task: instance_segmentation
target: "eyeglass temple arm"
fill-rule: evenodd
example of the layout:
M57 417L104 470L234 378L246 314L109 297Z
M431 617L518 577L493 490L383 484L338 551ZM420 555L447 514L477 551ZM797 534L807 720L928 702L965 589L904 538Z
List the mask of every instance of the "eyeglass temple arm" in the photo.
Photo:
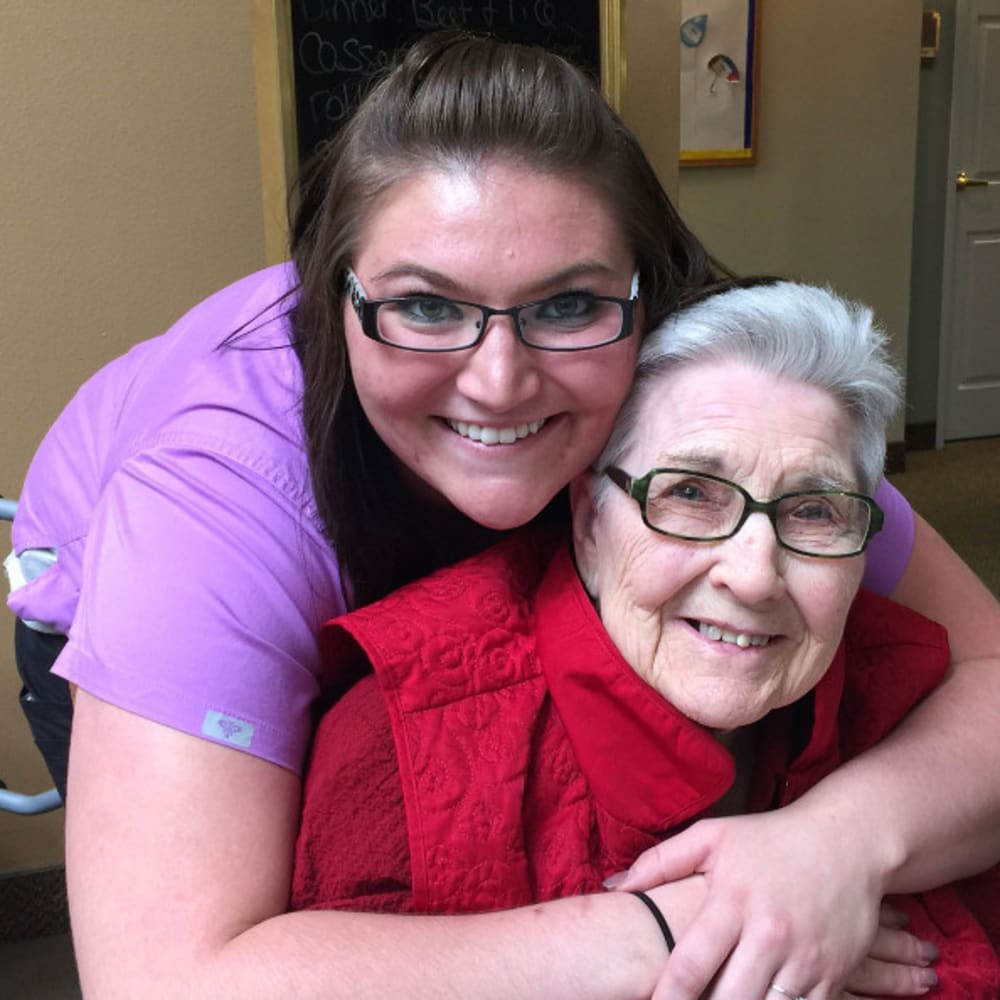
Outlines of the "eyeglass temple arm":
M606 475L616 485L628 495L632 496L632 486L633 482L632 477L619 468L614 466L607 466L602 470L602 474Z

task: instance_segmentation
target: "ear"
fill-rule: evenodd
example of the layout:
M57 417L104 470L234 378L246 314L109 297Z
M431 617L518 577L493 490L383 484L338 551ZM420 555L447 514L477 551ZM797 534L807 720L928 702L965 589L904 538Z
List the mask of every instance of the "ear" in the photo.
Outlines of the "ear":
M577 569L586 590L591 597L598 597L598 556L596 534L598 516L593 497L594 481L591 473L585 471L570 483L570 496L572 515L574 553Z

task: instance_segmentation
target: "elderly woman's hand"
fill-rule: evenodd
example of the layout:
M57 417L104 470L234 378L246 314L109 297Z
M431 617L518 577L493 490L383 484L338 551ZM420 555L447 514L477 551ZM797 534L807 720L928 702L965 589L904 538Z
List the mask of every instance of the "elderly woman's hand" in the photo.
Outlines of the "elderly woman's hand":
M846 988L866 995L893 996L905 996L922 995L938 982L936 974L928 965L939 957L937 949L932 943L922 941L903 930L907 918L903 913L883 904L880 911L879 926L867 955L848 977Z
M846 832L836 817L829 817L829 837L804 839L803 826L794 806L770 813L703 821L642 855L614 887L623 890L646 889L703 872L707 895L692 916L692 905L675 907L667 894L659 899L678 942L652 1000L746 1000L753 997L780 1000L781 994L769 988L776 982L792 995L815 1000L841 1000L855 990L881 995L920 996L936 981L927 964L937 955L933 948L901 930L885 909L881 927L879 903L884 891L876 852L858 851L858 831Z

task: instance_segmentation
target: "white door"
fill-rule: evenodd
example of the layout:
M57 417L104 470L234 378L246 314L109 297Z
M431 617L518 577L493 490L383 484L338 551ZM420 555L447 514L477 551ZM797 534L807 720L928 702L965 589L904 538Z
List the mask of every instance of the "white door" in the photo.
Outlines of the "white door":
M945 440L1000 435L1000 0L958 0L949 153L950 179L946 213L937 435L939 447Z

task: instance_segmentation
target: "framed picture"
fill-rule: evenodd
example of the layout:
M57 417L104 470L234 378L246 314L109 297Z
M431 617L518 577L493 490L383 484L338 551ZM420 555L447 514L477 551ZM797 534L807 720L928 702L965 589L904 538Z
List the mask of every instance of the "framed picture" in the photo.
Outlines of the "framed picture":
M754 163L756 154L756 97L759 72L758 57L761 0L682 0L682 20L679 40L681 85L680 162L682 167L695 166L745 165Z

